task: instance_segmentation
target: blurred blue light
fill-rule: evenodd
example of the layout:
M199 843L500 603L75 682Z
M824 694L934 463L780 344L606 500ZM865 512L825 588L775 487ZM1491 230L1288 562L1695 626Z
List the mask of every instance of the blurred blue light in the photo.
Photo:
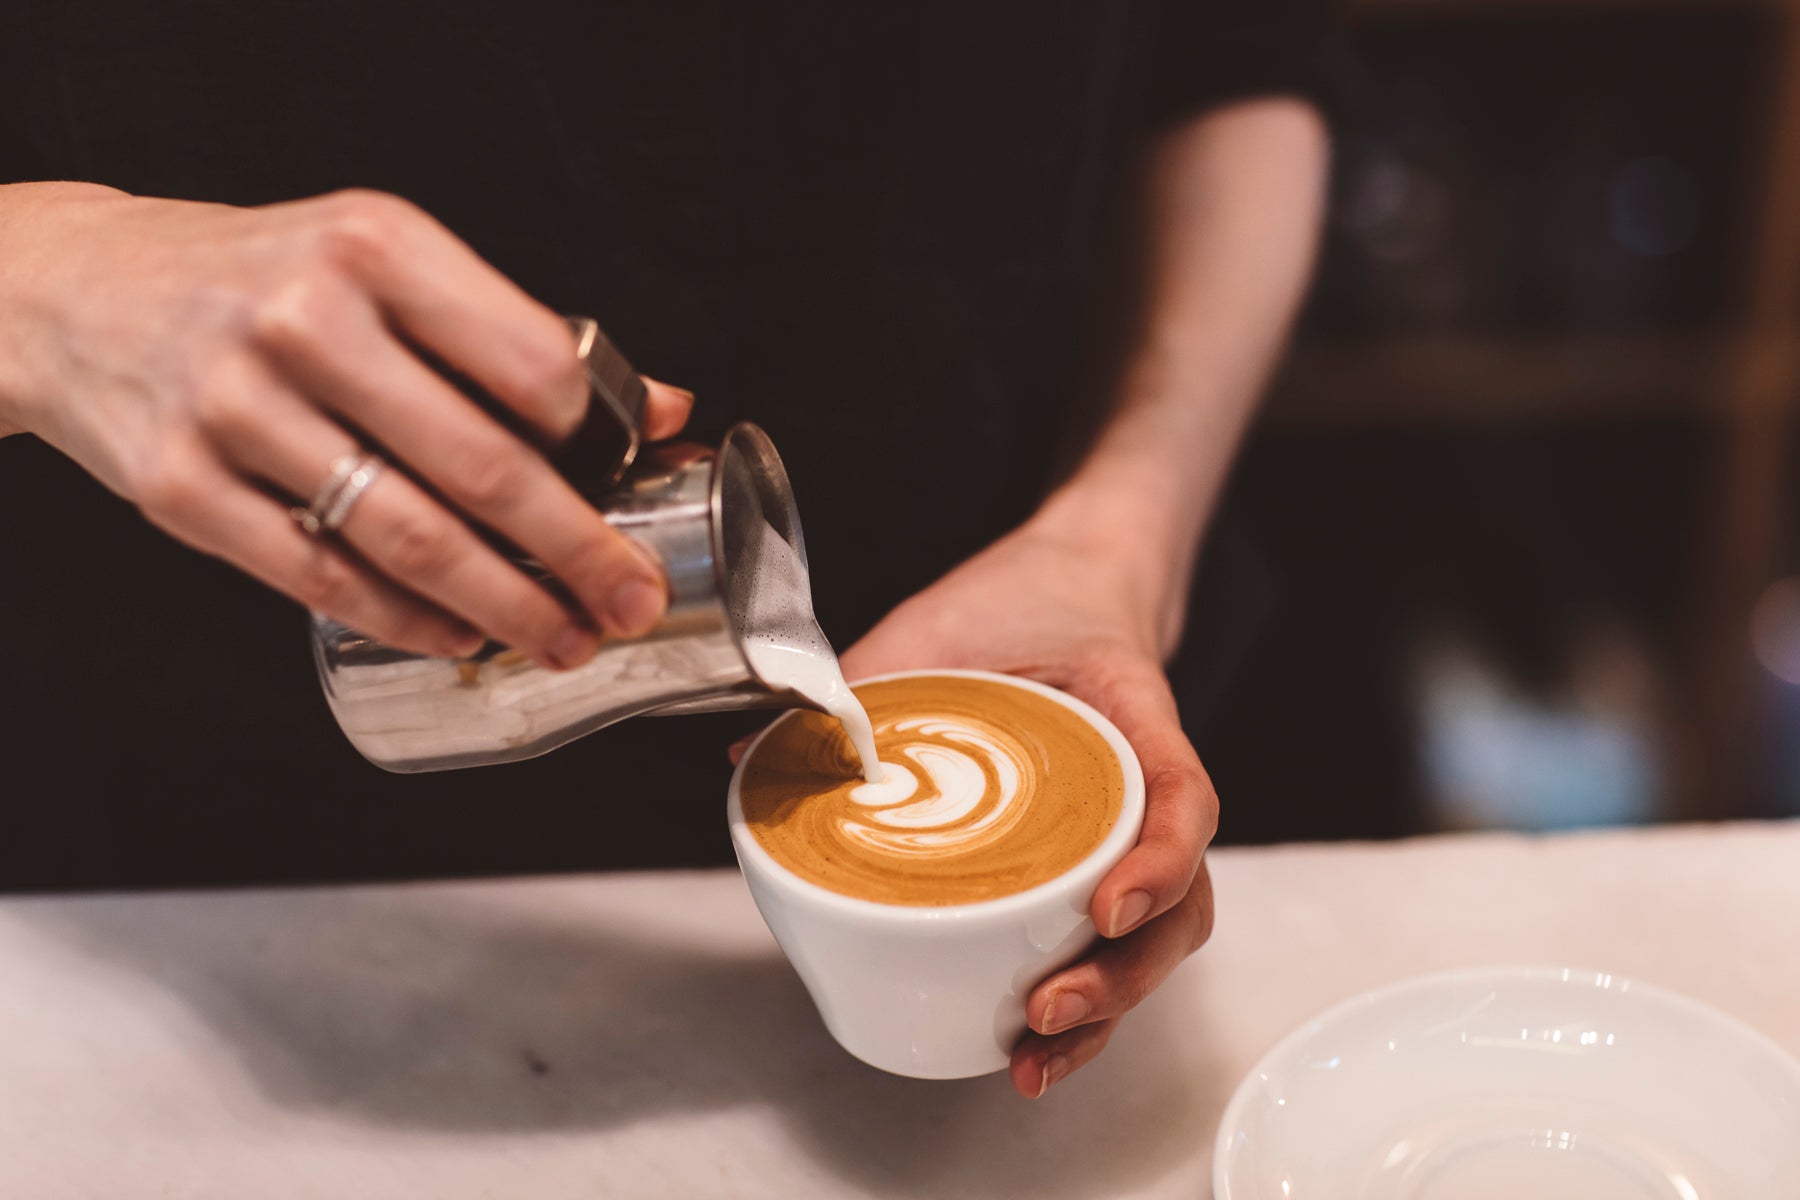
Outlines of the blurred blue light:
M1613 179L1608 190L1608 228L1613 241L1628 252L1643 257L1662 257L1679 252L1689 244L1699 228L1700 210L1698 190L1691 173L1680 164L1663 157L1646 157L1627 164Z

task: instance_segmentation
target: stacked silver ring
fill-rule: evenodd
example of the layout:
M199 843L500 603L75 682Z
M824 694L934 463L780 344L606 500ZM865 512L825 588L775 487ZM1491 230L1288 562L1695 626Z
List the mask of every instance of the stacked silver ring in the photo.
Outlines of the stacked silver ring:
M340 528L361 496L386 467L385 462L375 453L358 452L341 456L334 460L327 475L307 508L292 508L289 513L306 534L314 536Z

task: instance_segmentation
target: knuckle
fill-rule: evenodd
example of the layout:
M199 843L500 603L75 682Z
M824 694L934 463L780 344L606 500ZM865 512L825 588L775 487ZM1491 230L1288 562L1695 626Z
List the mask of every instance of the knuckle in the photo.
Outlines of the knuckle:
M335 614L343 614L355 584L355 577L349 566L337 556L322 547L317 547L307 558L291 588L292 595L310 610Z
M458 501L479 511L504 508L522 496L528 480L531 464L528 451L522 445L507 438L497 437L470 450L455 475L454 491Z
M299 269L255 301L250 312L250 335L256 345L275 351L303 350L324 345L329 341L333 314L338 308L338 288L335 279L316 265Z
M402 615L388 619L383 629L373 632L384 641L396 646L414 649L419 652L429 654L438 654L442 652L448 637L442 623L421 615Z
M1218 830L1221 806L1219 797L1209 775L1201 768L1198 781L1199 808L1202 824L1202 832L1204 840L1209 843Z
M1084 1065L1094 1059L1106 1048L1118 1025L1117 1018L1110 1021L1102 1022L1095 1025L1092 1032L1084 1040L1077 1057L1076 1066Z
M215 372L198 383L194 390L191 402L194 418L200 428L215 437L230 440L238 438L253 428L257 421L258 409L249 381L232 373Z
M534 586L527 583L515 603L508 605L503 629L497 630L502 641L526 654L534 654L548 647L569 622L569 616L562 606Z
M624 537L603 521L596 519L592 525L574 538L564 552L564 562L557 564L558 575L582 594L597 593L608 588L622 576L638 568L636 556L624 543Z
M1203 874L1186 898L1185 903L1189 911L1191 937L1187 952L1191 954L1201 948L1210 940L1214 924L1214 907L1210 881Z
M1156 844L1162 852L1169 854L1189 853L1196 858L1200 851L1196 833L1196 822L1185 804L1164 803L1147 807L1139 842ZM1153 794L1168 789L1152 781L1148 788Z
M1219 800L1210 777L1189 745L1183 743L1182 752L1147 775L1146 788L1150 794L1168 796L1179 801L1176 805L1162 806L1159 816L1171 834L1178 832L1185 826L1194 826L1204 845L1218 828Z
M396 242L406 236L408 229L423 215L411 203L393 194L367 189L349 189L332 194L327 200L321 236L326 255L334 261L351 265L362 265L392 253Z
M388 561L396 574L405 578L435 578L444 575L456 561L457 543L447 519L436 519L419 516L399 518L389 536Z
M1145 967L1135 965L1115 978L1112 989L1116 1008L1122 1012L1135 1008L1154 991L1154 983Z
M140 460L132 470L131 481L133 494L141 510L155 523L165 527L185 525L202 508L206 493L197 480L197 457L193 453L166 448Z
M1194 926L1194 935L1188 953L1192 954L1205 946L1212 936L1214 925L1213 909L1210 900L1200 907Z

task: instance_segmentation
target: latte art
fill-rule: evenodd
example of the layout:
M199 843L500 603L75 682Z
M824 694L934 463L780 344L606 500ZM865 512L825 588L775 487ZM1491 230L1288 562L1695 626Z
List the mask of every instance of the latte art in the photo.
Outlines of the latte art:
M840 820L842 833L874 850L895 854L938 854L964 852L1005 836L1021 816L1021 786L1042 769L1000 735L948 718L912 719L876 728L877 743L892 757L883 757L884 779L853 788L848 796L853 805Z
M1021 891L1069 869L1099 843L1120 812L1124 775L1106 740L1069 708L1036 692L997 681L954 676L920 676L856 687L871 720L881 769L879 779L864 781L842 730L821 714L800 711L783 718L752 751L739 790L745 818L761 845L792 871L833 890L890 903L952 905Z

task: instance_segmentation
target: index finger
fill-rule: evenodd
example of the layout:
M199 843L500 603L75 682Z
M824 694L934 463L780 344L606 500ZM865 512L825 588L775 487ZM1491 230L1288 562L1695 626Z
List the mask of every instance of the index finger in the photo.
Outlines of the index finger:
M1146 786L1144 823L1137 845L1104 878L1094 893L1089 910L1102 936L1117 938L1170 909L1189 893L1206 847L1217 829L1218 801L1212 783L1181 726L1173 697L1160 670L1152 664L1110 665L1104 683L1085 698L1116 724L1139 758Z
M314 402L373 439L454 509L503 536L549 569L599 628L614 636L635 637L651 629L665 610L666 590L661 566L625 534L617 530L533 448L511 434L393 338L372 302L346 284L342 294L324 292L272 314L259 331L262 346L278 360L290 379ZM397 581L416 589L450 562L466 562L467 554L435 554L424 571L404 565L418 554L396 555ZM453 585L457 595L426 593L466 618L490 609L497 595ZM417 521L392 528L391 548L422 540ZM424 540L442 549L446 541L468 544L452 530ZM491 572L457 579L499 581Z

